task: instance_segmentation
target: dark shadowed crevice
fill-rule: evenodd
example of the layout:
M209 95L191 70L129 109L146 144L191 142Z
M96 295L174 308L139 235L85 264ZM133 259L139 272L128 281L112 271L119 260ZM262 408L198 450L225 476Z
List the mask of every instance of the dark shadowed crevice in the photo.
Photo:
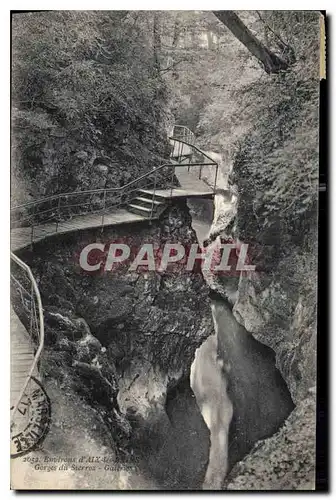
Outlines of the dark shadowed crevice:
M226 375L228 379L228 393L233 405L233 417L230 425L228 458L230 469L249 452L257 441L271 436L277 431L294 408L290 393L285 382L275 364L275 356L273 350L259 342L241 325L237 322L232 313L231 308L225 301L217 299L212 299L212 305L215 323L218 330L218 340L219 354L228 368Z

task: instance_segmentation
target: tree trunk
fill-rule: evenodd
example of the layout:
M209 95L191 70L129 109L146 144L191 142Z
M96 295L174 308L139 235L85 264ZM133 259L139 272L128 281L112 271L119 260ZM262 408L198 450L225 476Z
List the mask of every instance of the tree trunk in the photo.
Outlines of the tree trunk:
M258 40L233 11L213 11L215 15L234 35L250 52L254 56L263 64L264 68L267 73L273 73L287 69L288 63L280 58L272 52Z
M160 26L159 21L158 12L154 11L153 26L153 38L154 60L154 65L155 69L158 74L160 73L160 63L161 45Z

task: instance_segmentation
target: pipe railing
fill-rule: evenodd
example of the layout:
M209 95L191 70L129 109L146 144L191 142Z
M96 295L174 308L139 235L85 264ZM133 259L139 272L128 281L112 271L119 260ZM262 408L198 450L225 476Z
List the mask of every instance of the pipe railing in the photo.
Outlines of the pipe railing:
M36 367L44 347L44 320L42 303L40 294L37 283L29 266L20 259L11 251L11 268L14 262L21 272L15 274L11 272L11 283L21 300L21 304L26 315L27 330L32 344L36 350L32 363L25 380L20 390L19 395L14 405L11 415L11 423L13 423L15 415Z
M190 129L185 126L179 125L175 125L173 129L173 132L172 136L176 139L180 139L188 143L193 145L194 144L196 139L194 134Z
M61 217L72 216L70 208L88 207L87 213L101 213L102 219L101 223L104 227L104 217L111 209L128 203L136 197L140 188L153 188L153 192L150 219L153 217L155 194L158 187L158 174L162 174L161 184L169 183L172 195L176 162L170 162L155 168L121 187L71 192L53 195L34 201L12 207L11 214L21 214L20 223L27 223L31 228L31 241L34 242L34 229L38 224L36 218L41 222L42 216L48 214L48 218L56 224L53 232L57 232ZM32 378L44 347L44 323L43 308L40 294L37 283L29 266L11 252L11 268L17 266L17 272L11 272L11 283L17 296L20 300L26 317L25 322L35 352L32 363L14 405L11 415L11 425L14 421L14 418L29 383ZM177 164L181 166L187 166L188 170L199 167L199 178L201 178L202 167L208 165L216 168L214 192L216 188L218 165L214 160L194 145L195 137L190 130L182 126L174 126L174 135L170 139L174 144L178 142ZM203 160L202 162L192 162L192 155L200 155ZM182 162L188 158L188 165ZM82 201L76 203L76 196Z
M181 138L177 138L173 136L169 139L172 141L177 141L179 144L178 153L176 157L179 164L182 165L184 164L182 163L185 159L189 159L189 163L185 165L188 166L188 172L189 170L189 166L194 165L199 165L199 180L202 176L202 170L204 166L211 166L215 168L215 173L213 189L215 193L217 183L218 173L218 163L214 160L207 154L199 148L193 144L189 143ZM193 156L200 156L202 159L192 164L190 163ZM174 145L174 151L175 149L175 143ZM189 147L189 150L185 149ZM205 157L206 161L203 161ZM185 147L183 150L183 145Z
M199 167L199 178L201 178L203 166L209 166L215 168L215 175L214 192L217 180L218 165L213 159L193 144L194 140L194 134L184 126L175 125L174 130L179 136L173 135L170 139L174 146L171 155L171 161L150 170L121 187L103 188L62 193L48 196L38 200L18 205L11 208L11 225L19 224L19 227L29 227L31 231L31 244L35 239L35 229L40 227L39 231L48 234L58 233L60 223L70 219L74 216L80 215L97 214L101 215L101 227L104 228L105 216L118 207L125 206L138 196L138 189L153 189L151 210L149 220L153 217L154 202L157 189L170 189L171 197L174 186L174 177L176 165L188 167L188 171ZM192 157L196 157L196 162L192 161ZM175 153L177 144L177 156ZM192 140L189 143L186 139ZM42 227L45 223L47 227ZM188 163L184 163L187 159Z

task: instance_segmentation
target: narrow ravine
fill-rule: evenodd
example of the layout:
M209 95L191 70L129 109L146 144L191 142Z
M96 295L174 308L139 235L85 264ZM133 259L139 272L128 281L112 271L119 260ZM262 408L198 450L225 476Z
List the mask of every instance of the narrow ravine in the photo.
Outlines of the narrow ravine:
M210 336L197 351L191 372L191 385L194 391L204 419L210 431L211 442L208 467L203 487L205 489L221 489L225 477L234 465L248 453L256 442L272 435L278 430L294 407L289 391L275 364L274 351L254 339L252 335L237 321L232 312L232 305L218 293L211 291L210 295L215 334ZM205 200L188 202L192 217L192 225L196 233L200 246L208 238L213 221L212 217L217 217L224 206L225 200L221 194L215 197L214 208ZM234 294L233 285L229 292Z
M65 394L61 405L53 407L54 423L44 443L44 452L52 457L66 453L77 458L83 455L83 446L91 453L103 446L106 454L113 450L109 467L117 473L109 479L111 487L177 490L221 489L226 475L235 463L245 456L258 440L272 435L281 425L293 407L287 388L275 365L273 351L256 341L234 317L230 303L200 273L160 276L155 273L131 274L127 265L115 272L90 275L80 272L77 262L78 251L99 238L108 242L113 240L132 241L139 246L150 239L158 243L168 234L188 243L197 241L190 227L191 223L200 244L209 237L213 219L227 202L223 194L217 194L214 208L211 199L188 202L189 210L184 201L173 205L161 219L150 226L146 223L107 228L102 236L98 230L88 230L59 240L55 237L35 245L34 250L26 249L21 257L31 265L38 280L45 311L46 333L46 347L42 365L45 384L52 401L61 401L59 393ZM79 399L86 406L82 413L80 430L73 424ZM84 484L82 472L75 470L70 485ZM67 441L62 430L65 407L67 415ZM93 445L85 439L94 421ZM97 474L94 470L85 485L96 484ZM103 467L99 473L105 482L111 471ZM27 471L25 482L31 472Z

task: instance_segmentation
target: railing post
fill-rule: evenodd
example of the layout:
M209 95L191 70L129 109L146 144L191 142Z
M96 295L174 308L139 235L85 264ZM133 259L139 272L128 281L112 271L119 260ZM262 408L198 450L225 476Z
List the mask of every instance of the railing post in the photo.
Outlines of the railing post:
M106 205L106 189L104 190L103 201L103 207L102 218L102 222L101 227L102 225L102 231L104 226L104 221Z
M152 198L152 203L151 208L150 219L151 221L153 216L154 202L155 197L157 182L157 169L155 169L154 182L154 186Z
M59 196L58 203L57 212L58 218L56 222L56 234L58 230L59 220L60 222L60 210L61 196Z
M184 152L185 150L185 144L183 143L181 143L181 162L185 161L184 160L183 158L185 154Z
M215 176L214 189L214 193L216 190L217 179L218 171L218 163L216 163L216 169Z

